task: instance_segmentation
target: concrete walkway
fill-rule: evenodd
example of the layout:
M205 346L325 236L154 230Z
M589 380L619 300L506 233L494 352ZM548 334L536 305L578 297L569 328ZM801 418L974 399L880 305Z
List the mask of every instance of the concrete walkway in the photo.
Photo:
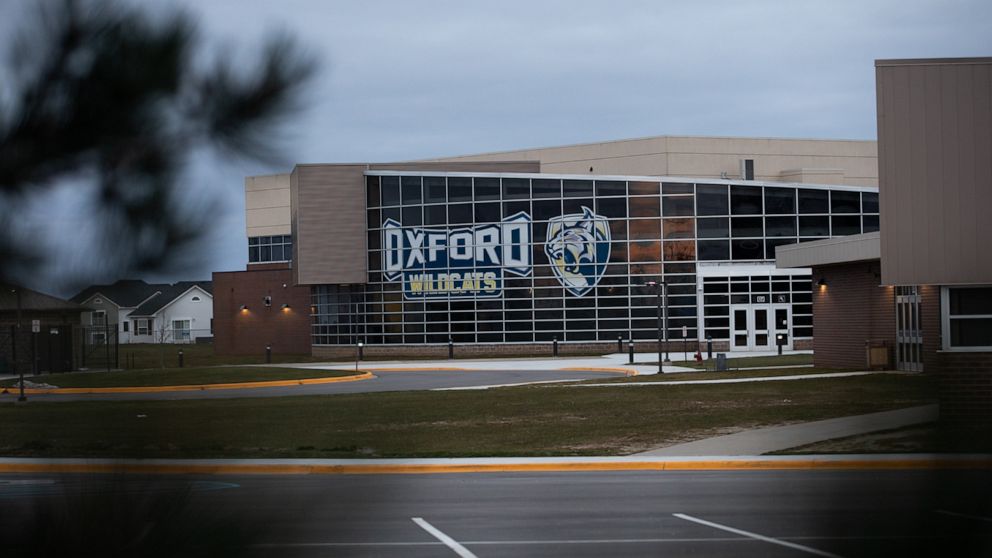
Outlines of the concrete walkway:
M738 456L759 455L832 439L863 434L936 421L938 417L938 405L927 405L897 410L824 420L799 424L753 430L665 447L635 455L644 457L685 456Z

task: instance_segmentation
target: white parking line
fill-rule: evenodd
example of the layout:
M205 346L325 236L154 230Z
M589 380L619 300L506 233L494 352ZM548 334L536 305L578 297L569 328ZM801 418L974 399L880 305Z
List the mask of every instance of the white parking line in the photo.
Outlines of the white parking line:
M992 518L977 516L944 510L934 510L938 513L953 516L960 517L982 521L988 522L992 522Z
M477 556L453 539L433 526L422 518L416 517L412 517L412 521L443 543L447 546L462 558L477 558Z
M511 387L515 387L531 385L557 383L572 382L576 382L583 381L583 379L563 379L559 380L548 380L527 382L500 384L455 387L439 388L434 388L430 391L458 391L481 390L486 390L494 388Z
M724 525L708 521L681 513L673 513L675 517L732 533L749 537L770 543L784 546L809 553L830 558L842 558L838 555L793 543L738 529Z

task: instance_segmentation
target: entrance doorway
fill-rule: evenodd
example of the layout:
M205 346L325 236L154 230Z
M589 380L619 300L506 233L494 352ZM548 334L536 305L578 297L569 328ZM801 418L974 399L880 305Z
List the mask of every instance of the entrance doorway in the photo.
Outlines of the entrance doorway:
M731 349L739 351L777 351L777 345L776 340L778 335L785 335L785 340L784 350L792 350L792 341L789 335L792 323L791 310L790 305L766 305L753 304L749 305L731 305Z

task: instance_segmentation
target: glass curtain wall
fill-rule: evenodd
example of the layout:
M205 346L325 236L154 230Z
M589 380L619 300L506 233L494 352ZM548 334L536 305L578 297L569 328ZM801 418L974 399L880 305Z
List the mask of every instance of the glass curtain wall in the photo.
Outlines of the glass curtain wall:
M794 305L793 339L812 336L809 280L774 277L706 278L703 308L697 304L697 266L700 262L763 263L774 260L774 249L778 245L878 230L877 192L743 183L682 183L659 180L598 180L577 177L383 173L367 175L368 283L362 286L322 286L313 288L314 345L352 344L358 334L369 344L474 343L574 342L657 339L657 291L645 284L663 277L667 284L669 339L681 339L684 325L690 340L711 335L717 340L728 339L727 311L732 296L784 298ZM426 267L424 254L447 249L465 237L477 256L488 248L482 228L520 218L521 212L531 219L528 246L531 256L527 273L497 267L490 291L412 298L404 295L404 282L383 269L388 231L399 231L401 242L424 243L410 263ZM608 235L608 263L578 279L591 285L579 296L564 283L547 252L561 241L561 231L548 226L565 216L566 225L584 226L595 238L600 257ZM474 270L492 272L492 261L478 260ZM700 311L704 314L705 331L696 331Z

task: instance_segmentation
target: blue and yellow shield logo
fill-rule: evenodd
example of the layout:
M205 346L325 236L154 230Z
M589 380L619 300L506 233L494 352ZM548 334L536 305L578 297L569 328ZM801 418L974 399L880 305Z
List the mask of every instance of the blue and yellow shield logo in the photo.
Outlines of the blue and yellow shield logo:
M582 207L582 213L565 215L551 219L548 225L545 252L551 263L554 274L565 289L576 297L582 297L598 284L605 272L610 256L610 231L607 218L595 214L587 207Z

